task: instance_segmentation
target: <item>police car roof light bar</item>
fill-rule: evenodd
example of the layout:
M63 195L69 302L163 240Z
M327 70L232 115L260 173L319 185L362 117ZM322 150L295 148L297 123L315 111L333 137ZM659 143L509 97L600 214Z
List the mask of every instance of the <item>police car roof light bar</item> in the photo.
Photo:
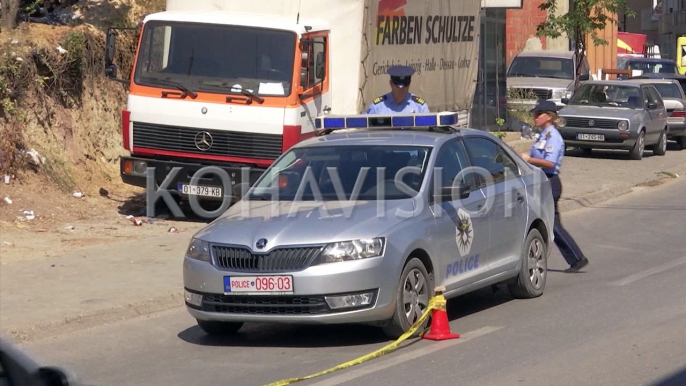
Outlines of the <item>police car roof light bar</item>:
M409 114L387 115L366 114L343 116L333 116L317 117L315 120L315 128L326 130L351 129L384 128L405 128L450 126L458 123L458 112L441 112L439 113Z

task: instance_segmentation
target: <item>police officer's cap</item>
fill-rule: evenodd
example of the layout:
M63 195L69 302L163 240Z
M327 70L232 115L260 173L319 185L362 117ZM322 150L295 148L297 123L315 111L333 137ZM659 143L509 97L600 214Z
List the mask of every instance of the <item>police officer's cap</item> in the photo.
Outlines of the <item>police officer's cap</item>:
M410 66L405 66L395 65L388 68L387 72L390 76L393 83L399 86L408 86L414 71Z
M530 112L534 114L537 113L543 113L552 112L557 113L558 109L557 110L557 106L554 102L547 100L539 100L537 104Z

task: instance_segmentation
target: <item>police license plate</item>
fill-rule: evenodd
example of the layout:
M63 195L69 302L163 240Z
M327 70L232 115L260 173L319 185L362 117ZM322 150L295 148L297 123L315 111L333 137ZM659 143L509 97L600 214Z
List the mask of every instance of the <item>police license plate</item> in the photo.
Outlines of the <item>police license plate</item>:
M604 135L596 134L583 134L579 133L581 134L577 134L577 139L580 140L599 141L604 141L605 139Z
M292 276L224 276L224 291L225 295L238 294L263 294L267 295L280 294L293 294L293 281Z
M218 187L207 186L189 185L178 183L178 191L183 194L188 195L193 195L211 197L222 197L222 188Z

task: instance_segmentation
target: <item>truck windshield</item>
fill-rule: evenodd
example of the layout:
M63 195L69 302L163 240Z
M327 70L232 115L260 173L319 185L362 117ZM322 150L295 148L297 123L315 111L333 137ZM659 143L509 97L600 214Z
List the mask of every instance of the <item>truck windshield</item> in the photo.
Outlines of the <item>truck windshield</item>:
M321 147L292 149L266 171L263 178L254 186L248 196L248 200L291 201L318 201L400 199L410 198L416 195L423 181L431 148L415 146L327 146Z
M293 32L233 26L153 21L145 25L134 79L136 83L156 87L165 86L165 82L169 82L169 87L176 87L180 84L193 91L230 94L249 93L266 96L290 96L293 74L296 36Z
M633 108L643 108L643 99L639 87L631 86L623 86L600 84L584 84L574 94L569 103L571 105L586 105L607 106Z
M572 59L543 57L516 57L513 61L506 76L513 77L541 77L545 78L574 79L574 65Z

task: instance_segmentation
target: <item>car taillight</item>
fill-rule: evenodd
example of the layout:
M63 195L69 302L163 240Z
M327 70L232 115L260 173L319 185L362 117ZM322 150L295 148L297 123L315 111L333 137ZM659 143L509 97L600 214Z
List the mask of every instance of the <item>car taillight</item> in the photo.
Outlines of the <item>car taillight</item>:
M301 140L301 125L285 125L283 128L282 147L282 151L284 152L296 144Z
M123 147L127 150L131 150L130 147L130 135L129 131L130 127L130 111L126 110L122 110L122 129L123 143Z
M686 111L680 110L674 110L670 115L670 117L675 118L685 118L686 116Z

